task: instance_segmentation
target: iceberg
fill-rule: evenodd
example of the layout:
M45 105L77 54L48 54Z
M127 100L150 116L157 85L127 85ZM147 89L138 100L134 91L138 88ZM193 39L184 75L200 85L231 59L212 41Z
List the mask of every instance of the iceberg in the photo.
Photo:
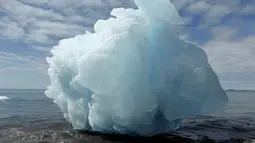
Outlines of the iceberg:
M72 38L61 40L58 45L53 47L51 51L52 55L46 59L49 66L48 72L51 82L45 92L46 96L54 101L60 108L64 116L72 125L74 129L94 132L123 134L145 136L151 136L172 131L178 129L183 119L200 115L209 115L214 112L222 110L228 101L228 99L220 84L217 76L208 62L206 53L200 48L179 38L178 34L176 34L176 27L184 24L173 4L168 0L135 0L138 9L131 9L117 8L112 10L110 19L104 20L98 20L94 26L94 32L90 32L86 31L83 35L78 35Z
M10 99L6 96L0 96L0 100L7 100Z

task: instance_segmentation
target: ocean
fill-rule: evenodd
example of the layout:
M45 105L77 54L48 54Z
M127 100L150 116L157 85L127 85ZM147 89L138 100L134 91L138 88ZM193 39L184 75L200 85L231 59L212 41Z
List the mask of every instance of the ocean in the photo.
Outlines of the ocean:
M54 143L61 142L74 142L72 143L85 142L89 143L92 142L102 143L121 142L144 142L142 141L150 142L167 142L171 141L176 142L200 142L198 141L228 142L233 143L251 139L255 139L255 91L228 91L226 92L229 98L229 103L223 112L212 116L201 116L184 120L181 126L177 131L167 134L149 138L132 137L117 135L95 134L84 132L74 131L69 123L64 119L60 110L53 102L44 95L44 90L22 90L4 89L0 91L0 143L19 143L50 142Z

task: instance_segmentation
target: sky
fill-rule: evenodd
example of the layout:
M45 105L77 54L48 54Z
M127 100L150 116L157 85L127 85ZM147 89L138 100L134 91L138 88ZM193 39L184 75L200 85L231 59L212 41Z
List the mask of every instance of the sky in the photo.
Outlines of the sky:
M134 4L133 0L8 0L0 0L0 88L29 89L45 89L49 83L47 72L48 67L45 58L50 55L50 49L55 45L57 45L59 40L72 37L79 34L84 34L86 30L93 31L93 24L99 19L107 19L112 9L117 7L132 8L137 8ZM255 89L255 7L255 0L171 0L187 24L183 29L180 34L182 38L197 45L206 51L210 63L215 71L218 75L222 86L226 89Z

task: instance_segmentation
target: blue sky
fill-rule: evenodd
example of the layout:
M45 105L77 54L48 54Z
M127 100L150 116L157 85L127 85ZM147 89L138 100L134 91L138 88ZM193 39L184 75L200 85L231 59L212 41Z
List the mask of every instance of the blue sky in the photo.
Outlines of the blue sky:
M5 1L1 0L0 5L0 88L37 88L44 89L49 83L49 79L47 75L47 65L44 59L50 55L49 51L60 39L72 37L78 34L82 34L87 30L93 30L93 25L97 19L104 18L108 18L111 9L116 7L135 8L133 0L13 0ZM255 89L255 20L255 0L171 0L178 10L181 16L185 19L187 26L182 29L181 37L197 45L205 50L209 58L210 63L218 75L224 88L249 89Z

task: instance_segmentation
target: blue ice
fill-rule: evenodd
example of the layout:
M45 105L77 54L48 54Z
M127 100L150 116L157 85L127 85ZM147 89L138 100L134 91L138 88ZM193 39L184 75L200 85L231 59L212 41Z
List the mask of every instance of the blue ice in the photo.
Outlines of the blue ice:
M218 78L208 62L207 55L202 49L179 38L175 32L175 26L183 24L182 20L173 4L166 0L135 0L138 9L127 9L121 8L113 9L111 13L112 17L106 20L98 20L94 26L94 32L87 32L83 35L78 35L73 38L61 40L58 45L51 50L52 56L47 58L47 62L49 66L48 72L51 82L45 94L55 102L61 109L65 118L71 123L74 129L105 133L114 133L145 136L151 136L172 131L178 129L181 123L182 119L199 115L208 115L223 108L228 101L227 97L219 82Z

